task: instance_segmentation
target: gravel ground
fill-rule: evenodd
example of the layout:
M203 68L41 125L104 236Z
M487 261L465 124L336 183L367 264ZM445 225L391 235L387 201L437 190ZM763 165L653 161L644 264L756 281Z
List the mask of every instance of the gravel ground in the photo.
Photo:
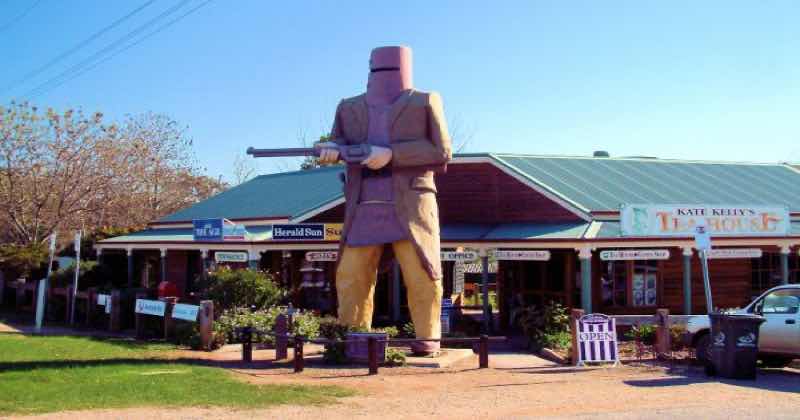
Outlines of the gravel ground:
M240 411L222 408L184 408L180 409L146 408L57 413L40 416L49 419L170 419L287 418L295 419L418 418L564 418L636 419L641 418L798 418L800 408L800 370L763 370L756 381L720 381L707 379L700 368L659 366L643 364L612 368L580 369L557 367L536 357L525 355L500 355L492 357L490 370L476 370L477 360L468 360L449 369L401 368L382 368L379 376L367 376L364 367L334 369L312 365L301 374L292 374L288 364L277 365L262 363L259 369L231 369L251 383L292 383L337 385L357 390L358 395L340 400L336 405L306 407L284 406L252 411ZM235 349L230 349L226 357L222 353L214 358L233 358Z

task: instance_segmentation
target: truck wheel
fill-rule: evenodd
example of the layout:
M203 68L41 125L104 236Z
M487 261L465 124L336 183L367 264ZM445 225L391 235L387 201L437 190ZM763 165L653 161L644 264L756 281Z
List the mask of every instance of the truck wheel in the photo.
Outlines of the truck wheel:
M758 358L761 362L763 367L772 368L782 368L787 366L791 363L792 359L784 357L776 356L763 356Z
M697 362L702 365L710 365L710 336L707 332L698 337L695 341L695 350Z

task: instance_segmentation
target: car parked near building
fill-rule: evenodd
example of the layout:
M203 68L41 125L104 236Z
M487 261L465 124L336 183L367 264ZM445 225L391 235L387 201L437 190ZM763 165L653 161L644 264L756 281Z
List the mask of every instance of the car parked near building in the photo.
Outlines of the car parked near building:
M733 311L733 313L762 315L766 320L760 327L758 348L759 352L759 358L766 367L782 367L788 365L793 359L800 358L800 283L780 286L769 289L744 308ZM710 321L707 315L691 316L687 323L687 332L700 362L704 363L708 361L708 348L710 344Z

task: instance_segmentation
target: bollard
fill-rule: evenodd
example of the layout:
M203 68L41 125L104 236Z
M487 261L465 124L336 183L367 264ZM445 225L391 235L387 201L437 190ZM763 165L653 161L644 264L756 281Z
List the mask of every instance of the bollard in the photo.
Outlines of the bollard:
M671 339L669 317L669 309L658 309L656 313L656 322L657 326L656 335L656 351L658 355L669 353L671 349Z
M368 337L368 353L369 375L375 375L378 373L377 350L377 341L376 337Z
M252 363L252 327L245 327L241 329L242 353L242 361L246 363Z
M569 326L571 333L572 338L571 351L571 357L573 366L578 364L578 356L579 352L578 347L578 338L577 323L580 318L585 314L584 310L580 309L572 309L570 316L570 322Z
M281 313L276 319L273 330L275 334L275 360L283 360L288 358L288 338L287 334L288 330L287 320L287 316Z
M303 372L304 368L303 349L303 342L304 340L302 336L295 336L294 359L294 372L299 373Z
M484 334L480 336L479 349L479 368L483 369L489 367L488 346L488 336Z
M213 301L208 300L200 301L199 322L199 329L202 348L207 351L211 350L213 339L213 328L214 310Z
M121 290L112 290L110 297L110 306L109 321L109 331L113 332L117 332L121 330Z

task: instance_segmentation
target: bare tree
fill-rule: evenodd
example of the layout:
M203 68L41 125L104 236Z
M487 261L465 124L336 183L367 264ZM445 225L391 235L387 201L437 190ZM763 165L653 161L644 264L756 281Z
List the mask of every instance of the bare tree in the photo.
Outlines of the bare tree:
M251 179L256 172L256 166L254 160L240 155L237 155L234 160L233 167L234 185L239 185Z
M202 175L191 151L191 141L176 122L164 116L151 113L129 118L120 127L115 124L104 124L101 112L86 116L82 111L67 110L61 114L49 109L43 114L28 103L13 103L8 107L0 107L0 220L5 221L2 235L7 241L23 245L40 243L53 231L83 229L91 231L106 226L128 227L139 226L217 193L226 187L218 181Z

